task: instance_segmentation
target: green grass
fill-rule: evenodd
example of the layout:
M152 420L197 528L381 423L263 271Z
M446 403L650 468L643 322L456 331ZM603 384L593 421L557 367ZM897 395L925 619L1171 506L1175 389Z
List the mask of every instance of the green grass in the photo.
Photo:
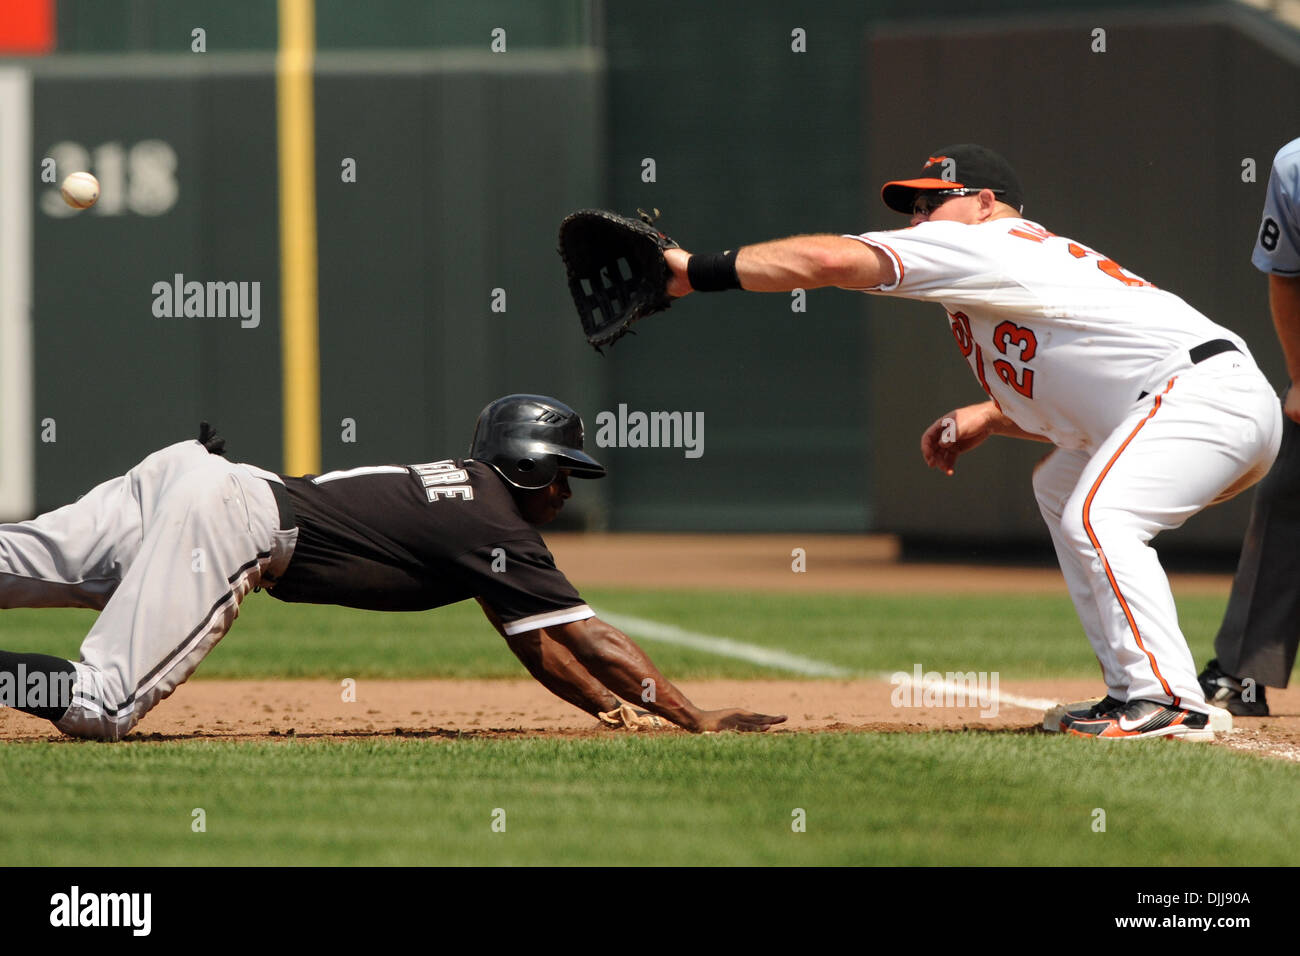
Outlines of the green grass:
M1097 665L1068 599L1064 596L806 595L717 592L647 592L600 590L583 595L595 607L794 653L864 673L912 669L914 662L938 671L998 671L1004 679L1096 676ZM524 672L472 601L425 613L387 614L313 605L286 605L261 594L250 597L233 629L199 669L195 679L293 677L520 677ZM0 613L0 648L16 651L38 651L76 658L80 640L95 618L91 612L62 610L11 610ZM752 678L789 676L787 672L641 638L642 644L668 676L691 680L710 677ZM1179 602L1182 623L1197 662L1208 659L1226 599L1192 596Z
M1212 747L1162 741L1110 746L1047 734L935 733L923 734L799 734L502 739L379 738L353 741L41 743L0 745L0 864L306 864L911 864L1224 865L1293 863L1300 830L1294 810L1300 766ZM792 652L867 674L922 666L932 670L997 670L1004 679L1096 676L1096 665L1067 599L1058 596L818 595L606 591L584 595L598 608ZM471 603L419 614L383 614L310 606L289 606L255 594L230 634L202 666L198 678L523 676L521 667ZM0 612L0 647L73 656L95 616L86 611ZM643 639L642 643L670 677L789 677L780 671ZM1196 597L1180 601L1182 622L1197 661L1209 658L1224 599ZM806 810L807 832L791 832L793 809ZM193 808L206 811L206 833L191 832ZM493 809L506 811L506 833L491 832ZM1093 832L1096 809L1105 810L1106 832Z
M1193 744L1152 741L1118 747L1049 736L935 733L910 735L620 736L581 739L447 740L389 738L359 742L47 744L0 747L0 864L119 865L576 864L599 866L698 864L911 864L1224 865L1293 863L1300 827L1293 810L1300 767ZM206 813L206 833L191 832L194 808ZM806 832L792 832L792 811L805 810ZM505 833L492 832L493 811L505 810ZM1105 832L1093 832L1097 808L1105 810Z

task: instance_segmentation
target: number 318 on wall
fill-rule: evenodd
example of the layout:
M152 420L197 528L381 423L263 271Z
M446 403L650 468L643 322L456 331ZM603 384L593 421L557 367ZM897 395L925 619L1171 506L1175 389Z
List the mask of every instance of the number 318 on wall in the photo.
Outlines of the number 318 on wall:
M64 218L78 213L60 197L59 184L70 172L85 171L93 173L101 184L101 199L88 211L96 215L110 216L130 213L147 216L161 216L174 206L179 196L179 186L176 179L177 155L171 145L160 139L138 141L128 149L121 142L106 142L90 150L76 142L64 141L52 145L41 164L41 181L51 185L40 197L40 210L51 217Z

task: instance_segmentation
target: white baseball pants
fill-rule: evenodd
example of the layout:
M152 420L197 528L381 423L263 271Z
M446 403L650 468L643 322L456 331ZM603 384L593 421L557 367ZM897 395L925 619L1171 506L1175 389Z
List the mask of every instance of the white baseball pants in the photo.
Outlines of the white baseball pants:
M1034 488L1076 610L1102 668L1109 695L1121 700L1148 699L1199 712L1209 712L1198 683L1195 663L1178 624L1176 608L1166 575L1149 543L1160 531L1176 528L1207 506L1228 499L1263 478L1277 454L1282 434L1280 404L1273 389L1248 356L1234 350L1184 368L1135 405L1130 415L1094 452L1057 449L1034 470Z

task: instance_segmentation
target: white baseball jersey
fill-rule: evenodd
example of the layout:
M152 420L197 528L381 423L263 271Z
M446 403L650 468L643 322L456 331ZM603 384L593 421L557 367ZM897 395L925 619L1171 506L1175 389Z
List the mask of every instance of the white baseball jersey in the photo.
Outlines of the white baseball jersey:
M1264 475L1277 453L1281 430L1281 405L1239 337L1102 254L1020 217L1011 217L970 225L952 221L925 221L913 227L851 237L886 252L895 267L895 281L865 291L938 301L947 310L953 335L981 385L1014 423L1061 446L1034 469L1034 490L1077 612L1098 658L1110 696L1120 701L1148 700L1203 713L1208 711L1167 580L1147 542L1160 532L1178 527L1209 504L1229 498ZM1197 346L1223 339L1237 349L1217 348L1191 355Z
M1008 417L1025 430L1067 448L1094 451L1128 415L1142 392L1154 392L1175 369L1188 366L1187 350L1209 340L1227 339L1248 355L1244 341L1169 292L1163 291L1095 251L1023 218L1005 218L974 225L950 221L928 221L909 228L848 236L885 251L895 266L896 282L861 290L939 302L946 309L957 344L984 389Z
M1252 258L1253 264L1262 272L1285 276L1300 276L1300 137L1286 145L1276 154L1270 176L1267 195L1260 228Z

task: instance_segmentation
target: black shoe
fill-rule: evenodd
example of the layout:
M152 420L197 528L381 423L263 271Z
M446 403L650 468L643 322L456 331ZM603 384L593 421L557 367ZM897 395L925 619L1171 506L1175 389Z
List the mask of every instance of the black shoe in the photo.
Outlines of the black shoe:
M1060 720L1060 730L1066 730L1073 722L1081 720L1093 720L1099 716L1123 705L1123 702L1109 695L1107 695L1089 706L1065 711Z
M1168 736L1188 740L1214 740L1214 732L1209 726L1208 715L1179 708L1146 699L1135 699L1089 719L1078 719L1061 729L1071 735L1111 740L1120 739L1137 739Z
M1210 661L1203 672L1197 678L1208 703L1226 709L1232 714L1238 716L1269 716L1269 710L1266 698L1265 687L1252 681L1249 687L1237 678L1221 670L1216 659ZM1247 693L1253 699L1246 699Z

